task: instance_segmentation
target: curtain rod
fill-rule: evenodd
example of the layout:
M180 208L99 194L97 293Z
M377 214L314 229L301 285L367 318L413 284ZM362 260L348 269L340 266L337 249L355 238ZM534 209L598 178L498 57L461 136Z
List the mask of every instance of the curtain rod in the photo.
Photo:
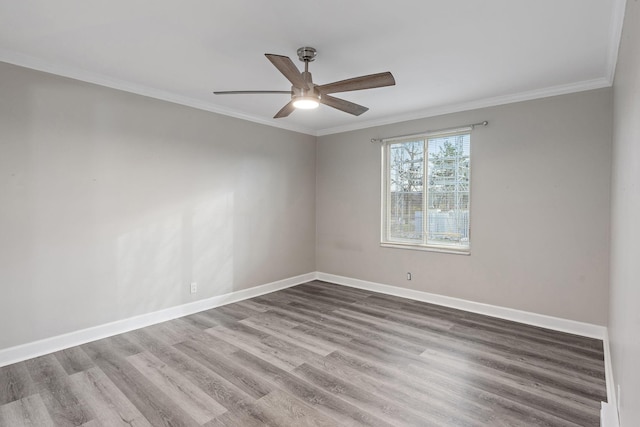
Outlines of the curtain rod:
M395 136L384 138L372 138L371 141L373 143L382 142L386 140L394 139L398 139L422 136L429 134L431 134L449 131L467 128L473 129L477 126L487 126L489 122L485 120L486 121L476 123L441 129L426 131L419 133L404 135Z

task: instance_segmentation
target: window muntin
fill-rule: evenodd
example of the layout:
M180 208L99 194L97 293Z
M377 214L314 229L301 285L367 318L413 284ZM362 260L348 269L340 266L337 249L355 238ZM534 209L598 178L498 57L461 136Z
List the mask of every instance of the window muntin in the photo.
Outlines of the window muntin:
M404 246L416 248L428 248L466 253L470 251L470 223L469 219L470 197L470 132L450 134L436 134L423 137L387 142L383 143L383 218L381 243L386 246Z

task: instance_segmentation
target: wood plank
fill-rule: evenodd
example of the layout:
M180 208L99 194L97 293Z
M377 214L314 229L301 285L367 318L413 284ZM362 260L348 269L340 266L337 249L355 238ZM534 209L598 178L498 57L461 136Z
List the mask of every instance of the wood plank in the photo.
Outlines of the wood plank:
M529 406L503 398L499 395L479 389L462 377L458 377L454 372L431 370L426 374L422 371L416 371L412 365L404 365L388 364L384 359L377 361L372 361L370 354L355 356L347 352L333 352L329 357L373 377L399 384L402 388L422 397L427 403L433 399L440 399L454 403L462 415L473 416L480 413L480 419L485 416L489 418L486 425L497 426L521 426L526 427L534 425L575 425L562 420L558 420L543 413L531 412ZM431 406L423 406L424 410L431 412Z
M391 426L391 424L383 420L320 389L292 374L266 362L258 357L239 349L236 355L246 368L258 373L284 390L300 399L317 410L336 420L339 425Z
M17 363L8 366L0 367L0 405L2 405L25 398L38 392L29 374L27 367L25 363Z
M219 307L214 311L225 314L235 319L236 321L248 318L259 314L264 311L258 311L241 304L237 303L232 303L234 304L229 304Z
M182 328L173 321L169 321L143 328L143 330L157 338L165 345L170 346L183 341L189 338L189 334L184 332L184 328ZM146 348L144 349L148 351L150 349Z
M356 337L382 341L390 346L403 349L414 354L421 354L427 347L424 339L404 339L404 328L397 327L389 328L372 327L371 323L365 322L343 315L340 309L332 312L324 314L322 321L313 323L307 322L307 326L313 326L321 329L326 332L331 332L334 336L339 337L351 338ZM309 312L309 309L300 308L299 312ZM297 332L301 328L295 328Z
M218 326L219 327L208 329L206 332L237 347L253 354L274 365L286 370L290 370L298 366L303 361L295 353L291 354L286 353L264 343L257 337L238 329L234 329Z
M192 340L189 340L176 345L176 349L187 355L207 368L216 373L228 381L248 395L256 399L260 398L273 390L273 385L261 377L254 374L246 369L234 359L221 352L216 351L215 347L210 347L203 343Z
M242 320L239 322L262 332L268 333L272 336L281 340L292 342L307 350L322 356L325 356L336 350L336 347L322 340L309 336L298 330L292 329L284 329L277 326L273 326L258 319L258 320L251 318Z
M188 322L187 322L184 317L178 318L165 323L167 325L185 338L190 338L193 336L201 335L202 329L194 326Z
M144 352L127 358L130 363L148 379L160 389L174 402L189 414L194 420L200 424L204 424L219 415L226 412L226 408L221 405L175 370L148 352Z
M306 301L311 300L315 302L320 302L332 307L332 310L345 306L348 306L361 300L361 298L355 298L344 294L340 295L318 292L311 292L307 291L302 287L293 287L285 290L286 294L292 294L302 298Z
M238 305L238 306L243 307L249 308L255 311L261 312L265 312L269 310L269 306L262 304L259 303L252 300L245 300L234 303Z
M83 345L85 351L97 365L154 427L194 427L199 425L193 418L176 403L169 398L166 394L152 383L125 359L128 355L109 345L107 339Z
M333 427L338 424L336 420L324 414L303 402L292 395L280 389L277 389L257 401L256 404L262 411L267 416L274 422L274 425L283 426L312 427Z
M264 413L261 409L257 407L255 403L247 405L244 412L228 412L205 424L204 427L254 427L275 426L275 425L268 415Z
M219 309L222 307L217 308L201 312L202 315L207 318L214 323L211 327L220 326L224 326L233 325L237 323L237 318L226 313Z
M153 352L156 357L182 374L190 381L227 409L233 411L242 411L246 402L253 402L254 398L226 379L204 365L175 348L170 348L157 352ZM250 391L255 394L255 389ZM211 362L210 358L207 363Z
M60 364L68 375L71 375L75 373L85 371L94 367L95 365L80 347L74 347L53 353Z
M202 330L210 328L219 325L219 323L210 317L205 315L204 312L202 312L183 317L180 319L195 327Z
M247 320L260 324L273 330L277 330L281 331L285 330L292 329L299 325L301 323L286 319L271 311L273 307L269 307L269 311L261 313L260 314L243 320L238 323L243 323Z
M0 426L15 427L54 427L55 425L48 412L39 394L34 394L23 398L0 406Z
M77 426L88 422L95 418L93 413L73 392L68 381L68 376L53 354L50 354L26 361L26 365L29 370L29 374L38 388L40 397L41 397L49 414L56 425L61 426Z
M375 292L362 289L339 285L331 283L316 280L296 286L296 288L304 290L317 291L334 295L345 295L352 298L359 299L367 298L368 296L376 294Z
M92 408L97 420L103 425L110 426L149 427L152 426L138 410L104 373L99 368L95 367L86 371L82 371L70 376L69 379L73 389L76 393L88 406Z
M134 354L135 355L147 352L159 352L172 347L164 339L164 338L157 328L145 328L143 329L135 330L122 335L126 340L139 347L145 351Z
M409 376L397 371L385 376L376 375L375 371L370 372L366 369L357 369L345 363L340 359L341 353L337 351L329 357L324 358L321 364L309 363L316 368L326 372L333 376L344 380L362 389L374 394L379 398L391 401L400 406L406 406L415 410L421 410L418 408L428 408L424 415L434 422L446 425L482 426L495 425L493 418L494 410L481 405L469 405L468 411L460 405L460 399L448 394L448 390L431 390L415 386L415 376Z
M344 308L349 307L352 303L337 302L331 299L323 298L314 296L313 299L301 292L289 289L287 289L280 291L287 299L287 303L290 305L295 303L300 304L312 304L312 305L317 313L329 312L339 308Z
M97 342L102 346L111 348L114 352L123 357L129 356L143 352L145 349L139 345L132 342L125 337L125 334L122 334L106 338ZM86 346L81 346L85 352L86 354Z
M232 344L222 339L218 338L213 335L206 332L206 330L202 330L198 335L194 335L187 340L183 342L191 341L200 343L215 350L217 353L221 353L226 355L230 355L236 352L239 348Z
M312 384L353 405L392 424L403 425L436 426L441 425L442 420L438 420L432 413L428 413L424 416L416 413L408 407L394 404L388 400L380 397L347 381L315 368L305 363L294 370L293 373ZM461 426L461 423L453 423L454 419L447 419L447 426Z

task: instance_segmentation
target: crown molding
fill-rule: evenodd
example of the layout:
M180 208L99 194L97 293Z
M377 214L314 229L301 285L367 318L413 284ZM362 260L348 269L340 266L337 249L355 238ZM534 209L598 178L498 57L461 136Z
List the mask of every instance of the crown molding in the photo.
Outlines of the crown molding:
M16 52L0 48L0 61L85 82L161 100L273 127L318 137L431 117L447 114L566 94L608 87L613 83L626 4L626 0L616 0L612 16L606 75L605 77L528 91L426 109L399 115L317 130L284 122L252 115L200 100L175 94L170 92L114 78L74 67L65 66Z
M627 0L614 0L613 8L610 26L609 42L607 64L607 78L612 85L615 77L615 73L618 57L619 48L621 39Z
M273 119L267 119L219 106L215 104L196 99L175 94L167 91L114 78L101 74L74 67L65 66L31 56L0 48L0 61L27 68L89 83L165 101L252 122L278 128L310 135L317 136L316 131L312 129L283 122L277 122Z
M523 92L478 100L445 106L436 107L400 115L347 125L330 128L322 129L317 132L317 136L321 136L340 133L403 122L413 120L466 111L537 99L602 88L611 86L611 82L606 77L578 82L555 86Z

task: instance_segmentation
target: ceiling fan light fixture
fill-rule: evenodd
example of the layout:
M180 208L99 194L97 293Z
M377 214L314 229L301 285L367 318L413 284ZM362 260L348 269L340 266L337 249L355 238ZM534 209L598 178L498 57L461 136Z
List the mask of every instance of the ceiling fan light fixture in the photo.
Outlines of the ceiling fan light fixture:
M275 119L287 117L296 109L315 109L321 104L357 116L367 112L368 108L343 99L330 96L330 94L343 92L363 90L395 85L395 80L391 72L386 72L356 77L322 85L314 84L309 68L309 63L315 59L317 51L311 47L303 47L297 50L299 60L304 62L304 72L300 71L288 56L265 53L266 57L291 84L291 91L265 90L255 91L215 91L215 95L232 94L289 94L292 98L272 117Z
M298 109L314 109L318 107L319 106L319 102L317 98L310 96L305 96L297 98L293 103L293 106Z

